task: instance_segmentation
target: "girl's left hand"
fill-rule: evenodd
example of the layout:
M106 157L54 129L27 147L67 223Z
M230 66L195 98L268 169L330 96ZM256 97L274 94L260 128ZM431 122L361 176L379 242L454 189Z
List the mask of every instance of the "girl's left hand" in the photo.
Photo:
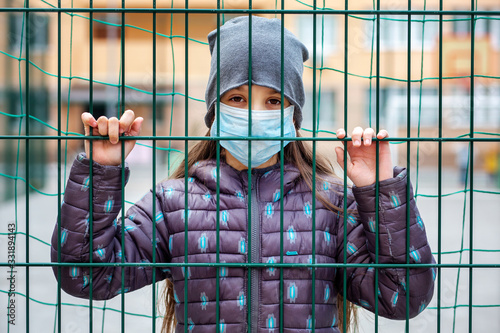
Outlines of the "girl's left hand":
M347 167L347 175L357 187L367 186L375 183L376 179L376 144L373 144L372 138L375 137L375 132L371 127L364 130L360 127L356 127L352 133L352 141L348 141L344 142L344 148L347 144L348 159L345 164ZM379 144L379 181L391 178L393 178L393 169L389 145L389 141L381 141ZM340 147L335 148L338 163L344 170L344 149ZM389 136L387 130L381 130L376 137L378 139L382 139ZM337 131L337 138L342 139L346 137L346 131L342 128Z

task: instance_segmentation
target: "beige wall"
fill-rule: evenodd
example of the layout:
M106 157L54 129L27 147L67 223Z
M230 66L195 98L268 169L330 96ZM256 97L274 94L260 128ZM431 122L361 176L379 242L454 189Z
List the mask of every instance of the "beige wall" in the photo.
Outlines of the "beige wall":
M183 93L185 89L185 38L168 38L168 36L184 36L185 14L157 14L157 45L156 72L158 90ZM63 99L66 104L69 91L88 91L88 82L79 78L89 78L90 66L90 43L89 22L87 13L79 13L72 18L66 14L61 14L61 65L62 75L76 77L70 82L66 79L62 80ZM368 105L366 98L370 81L366 78L356 77L369 75L372 55L367 40L366 21L349 18L348 54L348 71L353 74L348 77L348 94L349 128L358 125L367 126L366 112ZM152 14L128 13L124 22L140 29L125 27L125 81L127 85L152 92L153 66L152 34L139 29L152 30ZM109 39L93 38L93 69L94 89L106 91L106 96L117 99L116 89L108 89L98 81L118 84L120 79L121 42L119 38ZM188 68L189 72L189 94L192 98L203 100L209 67L210 55L207 45L189 40ZM452 36L450 23L445 23L443 34L443 69L445 75L455 75L458 70L466 70L471 61L466 58L453 58L457 54L470 54L470 38ZM411 53L411 78L438 77L439 52L436 46L423 52L415 48ZM476 64L475 73L500 76L500 54L487 39L477 38L476 43ZM405 80L407 76L407 51L403 49L394 51L380 50L380 74ZM337 123L335 127L342 127L344 104L344 74L324 69L321 82L323 89L333 89L336 93L335 106ZM189 37L205 43L207 34L216 27L216 14L189 14ZM43 70L57 75L58 55L57 42L58 38L57 15L50 12L50 46L43 58ZM344 19L342 15L338 20L337 46L334 52L324 60L324 66L344 71ZM205 110L204 102L189 100L189 135L204 135L206 128L202 121ZM152 99L151 95L136 92L126 105L133 108L148 119L144 126L144 135L152 133L151 107L143 102ZM174 99L172 135L184 135L184 97L177 95ZM163 114L163 120L157 122L157 135L170 135L171 101L159 95L158 100L163 102L157 110ZM69 109L63 102L61 113L63 118L69 117L70 128L79 129L79 115L84 109L81 100L73 102L72 98ZM33 79L42 78L55 98L57 91L57 79L46 75L33 75ZM349 9L372 9L372 0L362 0L349 2ZM201 0L190 0L192 8L216 8L216 1ZM382 8L407 10L407 4L399 1L382 1ZM287 15L285 20L287 28L298 34L297 15ZM463 0L445 4L447 10L468 9L470 4ZM243 8L249 3L245 0L224 1L226 8ZM254 8L274 8L274 1L253 1ZM141 0L127 0L127 7L146 7L152 5ZM326 1L325 7L344 10L344 1ZM481 9L498 8L498 0L481 1ZM14 69L11 73L13 82L18 79L17 60L6 60ZM290 9L307 8L295 1L287 0L284 7ZM397 82L381 79L380 86L393 85L407 86L404 82ZM312 70L305 69L304 80L307 86L312 83ZM53 126L57 121L57 108L52 105L50 122ZM113 4L107 0L96 0L93 5L98 8ZM439 9L439 0L427 1L427 9ZM170 8L172 1L157 1L158 8ZM88 6L88 1L75 0L73 4L76 8ZM424 4L424 0L412 2L413 9L422 9ZM444 128L444 136L455 136L456 130ZM185 2L178 0L173 2L174 8L181 8ZM438 80L426 81L426 85L437 86ZM5 78L5 67L0 65L0 76ZM72 1L64 0L61 6L70 7ZM394 135L406 136L406 130L402 129ZM32 6L48 6L32 0ZM95 13L94 19L110 18ZM423 133L433 133L436 129L423 129ZM5 39L1 39L0 47L5 50ZM33 61L38 64L42 60L33 55ZM71 143L69 147L77 149L77 143ZM115 6L121 6L121 1L116 1ZM94 30L99 29L96 21ZM371 74L376 75L374 66Z

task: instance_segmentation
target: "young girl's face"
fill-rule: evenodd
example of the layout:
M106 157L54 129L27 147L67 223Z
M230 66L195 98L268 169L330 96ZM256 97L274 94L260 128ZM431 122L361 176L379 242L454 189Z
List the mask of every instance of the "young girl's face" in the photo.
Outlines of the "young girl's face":
M251 98L251 110L264 111L281 110L282 102L285 109L291 105L286 98L282 101L280 93L270 88L257 85L252 85ZM249 88L247 84L233 89L224 94L221 98L220 102L229 106L248 110L249 106ZM225 150L226 162L237 170L243 170L248 168L232 155L229 151ZM260 165L255 168L264 168L272 165L278 162L277 154L276 154L261 165Z
M283 102L281 99L281 94L273 89L257 85L252 85L251 98L251 110L281 110L281 102L285 108L291 105L285 96ZM221 102L229 106L235 107L243 109L248 109L249 97L249 89L248 85L245 85L235 88L225 93L221 98Z

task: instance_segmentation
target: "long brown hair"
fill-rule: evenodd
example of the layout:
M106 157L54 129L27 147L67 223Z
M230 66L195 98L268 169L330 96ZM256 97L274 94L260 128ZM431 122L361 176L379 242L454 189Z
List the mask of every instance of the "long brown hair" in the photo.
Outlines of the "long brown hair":
M297 140L291 142L284 147L283 155L284 157L284 164L291 164L297 167L300 173L301 177L312 190L313 183L313 161L315 157L315 161L317 178L321 179L321 176L331 175L335 176L332 166L325 157L318 153L314 156L310 145L302 141ZM173 332L176 324L175 311L175 304L173 290L173 282L167 278L162 295L163 296L159 298L164 300L165 310L161 332L166 333ZM212 159L216 158L217 150L216 141L212 140L203 140L193 146L190 150L187 158L188 170L191 170L192 165L198 161ZM356 327L357 323L356 307L346 299L345 304L342 295L338 293L337 297L338 319L338 327L344 332L344 309L346 310L345 314L346 322L345 332L350 332L351 326ZM185 160L177 168L169 178L173 179L185 178ZM334 205L319 194L317 194L317 198L329 209L336 212L342 213L343 209ZM224 151L221 147L221 155L224 156ZM301 136L297 129L297 137ZM210 137L210 131L205 135Z

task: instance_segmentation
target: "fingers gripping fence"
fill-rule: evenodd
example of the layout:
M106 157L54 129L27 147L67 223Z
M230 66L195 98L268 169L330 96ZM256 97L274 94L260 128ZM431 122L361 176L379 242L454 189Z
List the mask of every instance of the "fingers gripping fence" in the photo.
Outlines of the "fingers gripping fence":
M280 193L284 193L284 141L311 141L314 157L319 149L332 159L334 146L350 139L336 139L334 126L353 129L357 125L389 129L393 160L407 167L437 264L421 265L436 267L436 288L433 300L425 312L410 321L408 307L404 322L390 322L380 317L378 300L371 316L360 311L359 331L366 332L466 332L498 331L500 309L498 288L500 245L497 239L498 223L500 113L498 109L500 88L500 5L476 1L439 1L398 4L377 1L360 3L333 1L254 1L244 2L154 1L147 3L121 0L108 7L103 1L2 0L0 16L8 35L0 44L1 69L0 126L2 231L1 281L2 311L1 331L114 332L159 331L164 310L156 306L163 298L159 284L128 294L126 268L155 267L166 269L181 265L187 287L190 268L215 267L217 332L226 330L219 311L219 286L229 268L245 268L248 291L256 289L256 272L270 268L279 270L279 323L284 322L284 268L309 269L315 282L317 268L332 266L340 269L349 267L345 248L341 264L317 264L316 233L312 232L312 258L308 264L286 264L283 199L280 195L280 263L260 263L251 243L259 241L251 220L258 210L248 201L248 258L245 264L222 262L220 254L221 196L220 144L217 138L199 135L205 108L203 93L207 68L199 64L209 58L206 34L236 15L256 15L280 18L284 26L296 33L309 48L310 60L306 62L304 80L308 96L302 131L309 136L285 139L283 105L281 111ZM216 263L189 263L187 245L184 249L184 263L160 263L154 250L151 262L126 262L127 253L123 253L119 262L108 264L96 262L76 263L63 262L60 250L55 264L48 259L53 221L57 221L58 249L67 235L59 219L69 159L84 147L79 115L85 110L97 115L119 116L130 107L148 120L140 137L121 137L122 153L127 140L139 140L135 150L144 154L130 156L132 175L126 191L122 188L120 235L122 245L126 237L125 207L135 202L140 194L171 174L194 141L215 140L217 149L217 180ZM122 268L120 296L108 301L94 301L95 269L111 265ZM89 301L67 296L52 275L51 266L60 282L62 267L88 268ZM407 291L413 291L409 274L412 250L406 241L406 264L380 264L377 227L374 263L352 265L374 267L377 286L380 268L406 268ZM259 299L246 299L249 333L256 324L252 312ZM94 244L94 205L89 205L89 244ZM263 138L252 137L252 116L249 112L248 160L252 144ZM316 189L313 185L312 230L316 229ZM94 172L92 167L85 196L93 197ZM188 302L183 301L183 323L189 323ZM406 240L410 238L410 208L407 204ZM315 331L316 307L312 306L310 331ZM321 303L312 282L312 304ZM99 136L90 136L90 147L104 140ZM346 299L347 277L344 269L342 297ZM189 187L188 164L184 163L185 187ZM177 297L187 301L191 290L187 288ZM160 238L153 227L152 250ZM286 51L281 44L281 74ZM284 101L284 80L282 76L280 97ZM379 186L376 182L377 226ZM186 222L184 243L188 244L188 226ZM248 170L248 184L252 184L253 173ZM189 221L189 209L184 210L184 220ZM316 162L313 158L313 180L316 176ZM121 175L123 185L127 177L123 167ZM156 269L152 269L152 281L157 281ZM157 212L156 201L152 199L152 212ZM186 191L184 205L190 207ZM406 201L412 196L408 185ZM249 185L247 197L254 195ZM344 229L349 217L344 213ZM249 65L250 83L253 68Z

